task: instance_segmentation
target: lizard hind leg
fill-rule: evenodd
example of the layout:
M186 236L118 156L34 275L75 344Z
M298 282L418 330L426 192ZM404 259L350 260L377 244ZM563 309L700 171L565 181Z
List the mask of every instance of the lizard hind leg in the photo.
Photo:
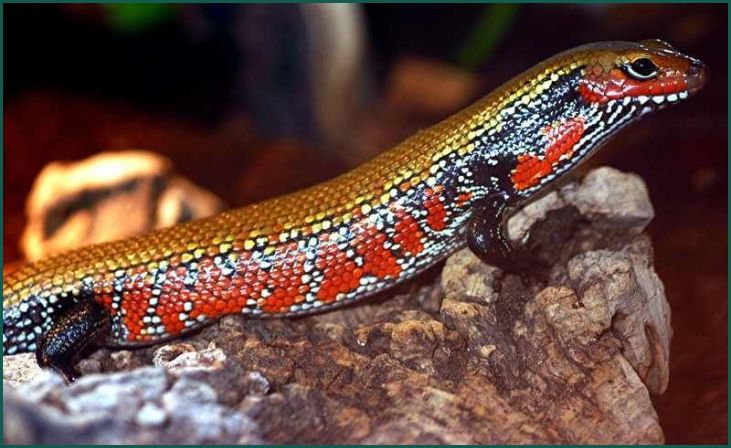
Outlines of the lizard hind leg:
M56 320L50 329L39 342L36 352L37 363L42 367L49 367L62 374L67 382L72 382L78 378L79 374L74 365L83 350L90 345L95 345L107 335L111 328L111 319L108 313L99 305L91 300L82 300L67 308Z

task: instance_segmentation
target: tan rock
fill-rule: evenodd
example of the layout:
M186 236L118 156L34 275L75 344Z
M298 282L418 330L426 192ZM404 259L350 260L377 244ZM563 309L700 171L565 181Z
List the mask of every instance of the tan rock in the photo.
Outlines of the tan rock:
M102 153L81 161L71 162L54 162L46 166L36 179L26 204L27 224L21 239L21 248L27 260L36 260L52 254L86 245L128 237L156 228L169 226L191 219L210 215L222 209L223 205L214 195L196 186L189 181L175 174L169 160L150 151L126 151Z

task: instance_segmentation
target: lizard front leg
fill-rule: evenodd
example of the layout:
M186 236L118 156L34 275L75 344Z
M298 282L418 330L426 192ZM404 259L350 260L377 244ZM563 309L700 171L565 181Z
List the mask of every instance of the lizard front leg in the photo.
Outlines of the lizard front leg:
M62 374L67 382L72 382L78 378L79 374L74 365L82 351L91 344L98 342L111 330L111 319L108 313L98 304L90 300L82 300L67 308L60 317L56 320L51 328L41 339L36 352L37 363L42 367L50 367Z
M466 234L467 244L471 251L485 263L498 267L509 273L518 274L522 276L540 274L546 269L545 264L523 246L518 246L509 238L507 230L507 222L516 207L507 205L503 198L486 199L475 205L472 216L468 224Z

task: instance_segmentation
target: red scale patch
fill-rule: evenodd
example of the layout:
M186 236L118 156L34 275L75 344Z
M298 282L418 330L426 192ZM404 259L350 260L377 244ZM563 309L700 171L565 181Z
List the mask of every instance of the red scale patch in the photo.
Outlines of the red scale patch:
M316 261L316 267L322 272L324 277L319 287L317 295L318 299L325 303L329 303L335 301L339 293L346 293L356 289L360 284L360 280L363 274L363 269L357 267L354 261L347 258L346 252L339 249L334 243L325 247L323 251L318 254Z
M423 203L423 207L427 212L427 224L432 230L439 231L444 229L446 225L446 209L440 195L443 189L444 188L440 185L433 188L427 188L425 191L426 198Z
M543 131L548 138L549 143L543 156L537 156L525 154L519 156L517 165L510 176L515 190L522 190L537 185L543 178L552 173L562 157L571 157L573 153L573 147L579 141L585 130L585 121L583 117L579 117L561 123L555 126L547 126Z
M395 231L395 235L393 239L395 243L400 244L405 254L410 255L416 255L422 252L424 248L422 240L424 236L424 232L420 228L416 220L410 215L403 211L396 212L397 221L394 227Z
M278 247L271 258L271 265L266 269L262 269L260 261L253 261L248 256L244 262L246 267L242 278L235 276L231 284L235 286L232 290L231 298L223 292L218 302L228 304L221 310L215 310L221 313L236 313L244 306L247 299L252 298L259 300L259 306L264 312L271 313L287 312L292 305L303 302L310 286L302 284L301 278L304 273L304 265L307 255L298 249L297 242ZM260 297L265 288L269 291L270 295L265 298Z
M144 297L142 290L145 286L143 280L143 275L136 275L140 272L136 270L127 273L128 277L123 284L123 289L121 293L120 310L119 312L123 315L122 320L125 326L128 330L128 340L132 341L148 339L140 334L145 326L142 321L143 316L147 313L148 302ZM111 295L107 295L109 296L108 302L111 307ZM103 301L107 302L106 297Z
M455 200L456 205L461 208L465 206L469 201L472 197L472 193L470 192L466 192L468 193L463 193L457 196Z
M398 277L401 272L401 268L398 263L395 256L391 250L384 247L387 237L384 233L379 231L374 227L367 227L357 235L353 244L357 253L363 258L363 264L362 269L364 275L372 275L381 279L394 278Z

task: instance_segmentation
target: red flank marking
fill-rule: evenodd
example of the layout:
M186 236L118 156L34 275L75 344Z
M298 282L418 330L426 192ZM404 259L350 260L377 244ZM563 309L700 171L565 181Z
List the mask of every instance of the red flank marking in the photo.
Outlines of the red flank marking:
M347 292L357 288L359 284L362 274L362 270L358 269L354 261L348 259L346 252L339 249L336 244L331 244L318 255L316 262L316 268L323 272L324 278L320 284L317 295L318 299L325 303L329 303L335 301L338 294Z
M457 207L464 207L468 201L472 198L472 194L471 192L467 192L467 193L460 194L455 200Z
M518 157L518 163L511 175L512 184L517 191L529 188L539 183L541 179L553 172L555 167L563 157L571 157L574 145L579 141L584 132L585 121L583 117L579 117L561 123L555 126L547 126L543 131L548 138L549 144L542 156L523 154Z
M382 279L392 277L396 277L401 273L401 268L397 262L396 258L391 250L384 247L387 237L384 233L379 231L374 227L367 227L356 236L354 243L355 250L363 259L363 265L362 269L364 275L372 275Z
M424 234L423 232L414 218L403 211L399 211L397 214L397 221L395 225L395 231L394 242L401 245L404 252L409 255L418 255L424 248L422 241Z
M427 197L424 202L423 205L427 212L427 225L432 229L437 231L445 229L446 223L446 209L440 196L443 188L442 186L436 186L434 189L428 188L424 191Z

